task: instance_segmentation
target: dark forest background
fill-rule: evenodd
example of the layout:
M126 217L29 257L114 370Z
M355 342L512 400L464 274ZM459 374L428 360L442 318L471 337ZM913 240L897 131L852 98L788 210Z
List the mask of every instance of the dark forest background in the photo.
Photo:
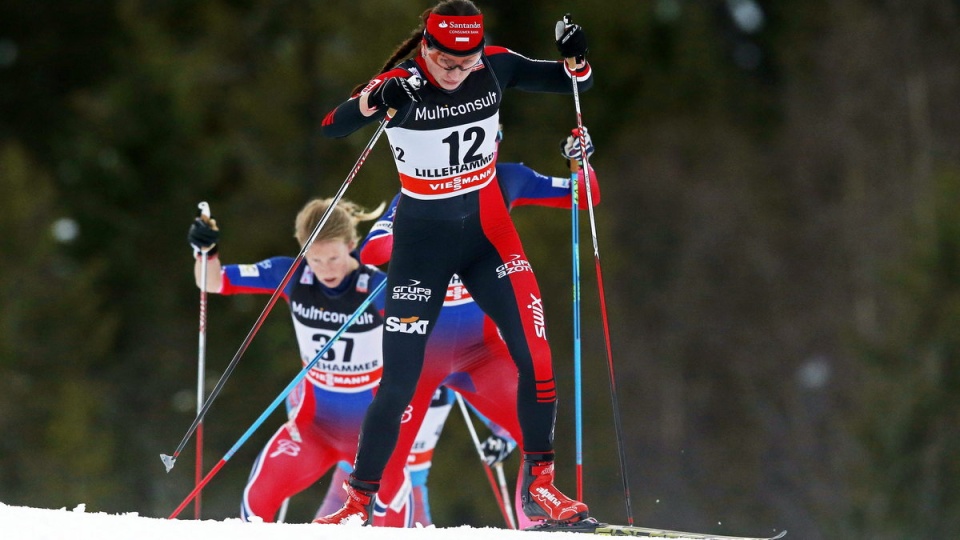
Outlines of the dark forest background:
M587 30L597 84L580 98L604 197L596 215L634 517L640 525L758 535L785 528L802 540L960 537L960 56L960 2L953 0L669 0L570 2L482 0L489 41L538 58L556 58L552 26L567 11ZM324 0L1 0L0 5L0 503L168 516L194 485L192 441L167 475L158 455L173 452L196 413L198 302L186 232L199 200L208 200L223 231L221 253L225 262L252 262L277 254L296 254L292 220L304 201L335 193L372 133L372 128L340 141L319 138L319 120L355 86L371 77L430 2ZM601 520L626 520L588 220L582 220L585 499ZM513 213L544 292L561 391L557 436L559 486L575 493L569 214L526 207ZM298 356L285 305L274 309L205 419L206 467L220 459L298 370ZM461 419L453 415L438 449L431 484L434 518L439 525L498 525L499 516ZM565 174L557 143L576 125L572 97L511 92L505 97L502 161L522 161L546 174ZM209 309L207 376L215 383L265 305L266 297L212 298ZM278 411L233 457L203 493L204 518L234 518L251 461L283 417ZM346 195L370 208L394 195L398 180L383 140ZM307 521L327 486L326 481L293 500L288 521Z

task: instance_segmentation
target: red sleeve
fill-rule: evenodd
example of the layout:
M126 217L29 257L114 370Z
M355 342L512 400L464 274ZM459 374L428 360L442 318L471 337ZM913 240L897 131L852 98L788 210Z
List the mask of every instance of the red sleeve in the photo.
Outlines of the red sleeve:
M590 190L593 206L600 204L600 190L595 169L590 165ZM583 186L584 178L583 170L582 169L578 172L579 176L578 182Z
M393 234L385 234L383 235L374 237L369 239L362 248L360 254L360 259L362 263L380 266L387 263L391 257L393 242Z

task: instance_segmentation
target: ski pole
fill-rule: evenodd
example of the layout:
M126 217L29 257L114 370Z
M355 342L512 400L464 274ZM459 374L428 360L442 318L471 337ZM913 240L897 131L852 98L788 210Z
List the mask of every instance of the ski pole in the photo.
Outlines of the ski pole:
M455 391L454 393L465 420L467 426L488 480L494 493L495 498L509 529L517 529L516 523L511 512L508 507L506 499L499 489L490 468L484 460L483 452L477 434L465 403L460 393Z
M579 242L578 187L579 166L577 160L570 160L571 179L572 267L573 297L573 346L575 397L575 442L577 499L583 501L583 454L582 450L583 432L582 409L582 384L580 308L580 275ZM581 154L585 153L585 149L581 144Z
M250 344L297 268L305 257L306 252L318 235L334 209L359 171L384 129L387 119L385 118L380 124L336 194L330 205L320 219L312 233L293 262L234 356L201 408L196 417L172 455L161 454L161 459L168 473L172 470L179 455L198 426L214 401L221 391L227 379L232 373L240 359Z
M496 463L494 467L497 473L497 477L501 495L506 513L509 520L509 524L511 528L515 529L519 528L513 514L513 506L511 503L512 498L511 498L505 477L502 463Z
M197 416L201 413L204 397L205 363L206 341L207 297L207 278L208 256L207 251L201 251L201 268L200 273L203 284L200 291L199 324L198 353L197 388ZM202 477L203 463L203 424L201 419L197 427L195 473L195 485L198 485ZM199 203L200 218L206 222L210 221L211 213L209 204L205 201ZM201 495L198 493L195 503L194 518L199 520L201 516Z
M350 317L317 353L311 361L304 367L254 422L240 438L192 491L188 495L167 519L175 519L180 513L199 492L217 473L280 404L285 400L287 396L306 376L338 340L343 334L367 308L370 304L384 289L386 285L385 278L367 297Z
M566 62L571 72L572 90L581 147L581 157L591 230L602 320L606 349L612 405L625 500L628 525L633 525L633 520L627 471L623 432L619 409L619 401L617 393L608 319L602 275L591 189L590 171L586 147L586 132L583 125L576 70L576 58L567 58ZM559 39L566 25L572 24L571 16L567 14L556 24L556 34Z
M289 496L283 500L280 508L276 522L279 523L284 523L286 515L288 510L290 500Z

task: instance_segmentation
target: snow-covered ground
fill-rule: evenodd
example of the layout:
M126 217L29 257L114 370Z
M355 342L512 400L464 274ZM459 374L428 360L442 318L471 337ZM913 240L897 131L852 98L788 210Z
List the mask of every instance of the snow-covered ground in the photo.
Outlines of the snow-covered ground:
M142 517L134 513L119 514L87 513L83 504L71 509L44 509L10 506L0 503L0 538L14 540L261 540L487 540L509 540L513 538L527 540L556 540L574 537L584 539L580 534L570 533L516 531L503 529L462 527L448 528L396 529L337 525L245 523L236 518L223 521L203 520L172 520Z

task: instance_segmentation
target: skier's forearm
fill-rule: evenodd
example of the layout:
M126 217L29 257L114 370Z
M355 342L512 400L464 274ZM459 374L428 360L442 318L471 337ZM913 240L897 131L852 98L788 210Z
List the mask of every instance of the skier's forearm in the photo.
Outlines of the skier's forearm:
M222 267L221 263L217 254L207 258L206 271L206 292L213 293L219 293L222 286L222 277L221 273ZM202 264L200 258L196 257L194 270L195 282L198 288L203 288L203 280L201 276Z
M361 111L360 98L353 98L340 105L326 116L323 121L321 128L322 135L326 137L337 138L345 137L364 126L372 122L383 114L373 114L370 116L365 116Z

